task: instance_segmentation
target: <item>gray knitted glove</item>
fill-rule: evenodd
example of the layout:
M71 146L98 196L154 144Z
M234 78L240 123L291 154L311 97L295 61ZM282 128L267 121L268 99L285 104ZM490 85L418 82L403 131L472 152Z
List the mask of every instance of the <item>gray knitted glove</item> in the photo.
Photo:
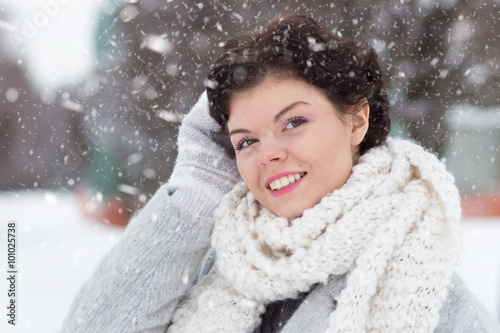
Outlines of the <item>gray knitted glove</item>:
M178 155L173 172L167 185L173 199L182 207L197 215L211 216L214 210L219 204L221 199L241 178L237 169L235 159L230 157L226 152L231 142L218 139L214 134L220 130L220 126L210 117L208 110L208 98L204 92L195 105L184 119L179 131L178 144Z

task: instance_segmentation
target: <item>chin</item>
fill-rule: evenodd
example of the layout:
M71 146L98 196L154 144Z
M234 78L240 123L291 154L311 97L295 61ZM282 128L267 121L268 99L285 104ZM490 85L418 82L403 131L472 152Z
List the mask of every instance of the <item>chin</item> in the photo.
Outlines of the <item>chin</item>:
M301 216L305 209L304 209L297 211L297 209L293 209L295 210L280 210L276 212L272 212L277 216L287 218L288 220L292 220Z
M302 200L306 194L299 198L295 197L281 202L277 202L272 200L268 201L264 201L264 205L260 200L261 205L265 207L275 215L281 217L291 220L301 217L306 210L311 208L321 201L319 200Z
M292 220L302 216L305 210L309 209L315 206L319 201L308 200L306 203L304 200L287 200L289 201L279 204L275 203L274 205L268 205L270 206L262 205L272 212L276 216L285 218L289 220Z

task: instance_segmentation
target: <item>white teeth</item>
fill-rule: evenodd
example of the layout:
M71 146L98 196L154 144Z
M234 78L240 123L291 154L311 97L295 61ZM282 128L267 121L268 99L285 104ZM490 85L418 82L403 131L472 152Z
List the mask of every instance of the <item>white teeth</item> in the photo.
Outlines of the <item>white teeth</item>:
M280 180L282 187L286 187L286 186L290 185L290 180L289 182L288 177L284 177L280 179Z
M269 187L273 190L279 190L288 186L294 183L305 175L304 171L303 173L285 176L279 179L277 179L273 181L269 184Z

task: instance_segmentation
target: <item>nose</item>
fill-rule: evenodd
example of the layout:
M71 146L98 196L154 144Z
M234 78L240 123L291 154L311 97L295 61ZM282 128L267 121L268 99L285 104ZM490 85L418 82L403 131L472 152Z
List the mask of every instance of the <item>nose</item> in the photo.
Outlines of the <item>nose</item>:
M258 162L259 166L266 166L272 163L283 161L287 158L287 152L285 147L281 144L277 138L267 138L260 141L258 157Z

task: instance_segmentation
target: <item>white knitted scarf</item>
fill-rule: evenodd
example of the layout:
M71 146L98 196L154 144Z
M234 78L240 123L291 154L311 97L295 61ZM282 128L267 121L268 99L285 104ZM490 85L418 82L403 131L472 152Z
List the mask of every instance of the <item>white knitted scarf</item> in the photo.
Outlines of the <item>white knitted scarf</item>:
M216 214L212 241L217 253L216 267L194 287L188 300L175 311L169 332L251 332L260 325L260 318L268 302L296 297L318 283L326 284L329 276L349 273L346 286L339 296L337 308L329 317L329 332L433 332L439 321L439 311L446 296L459 247L459 227L460 213L459 196L452 177L437 158L411 142L399 139L388 139L387 144L370 150L361 157L344 186L323 198L317 205L304 211L302 216L291 221L274 215L259 204L244 183L237 185L224 199Z

